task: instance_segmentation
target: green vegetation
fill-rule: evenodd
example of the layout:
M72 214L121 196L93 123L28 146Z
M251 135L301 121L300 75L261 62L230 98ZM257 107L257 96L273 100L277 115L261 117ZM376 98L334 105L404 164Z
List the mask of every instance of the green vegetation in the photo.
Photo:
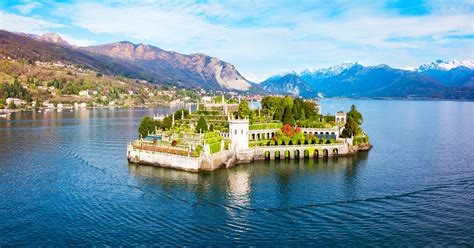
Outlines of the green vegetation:
M261 123L249 125L249 130L253 130L268 129L272 129L281 128L283 125L284 124L280 122L276 122L274 123Z
M270 96L266 96L261 100L262 108L262 112L268 116L271 120L276 121L280 121L284 124L313 127L325 127L330 120L325 119L321 120L321 116L319 113L319 107L313 102L297 98L294 99L289 96L284 97Z
M293 125L295 124L295 120L293 112L292 107L288 105L285 109L282 120L283 124L287 125L285 124Z
M258 140L249 142L249 146L253 147L254 146L267 146L290 145L295 145L318 144L325 144L340 143L341 141L336 140L330 136L326 136L329 138L319 138L312 134L304 134L301 130L301 128L296 128L288 124L285 125L275 133L275 136L270 140Z
M31 101L31 98L28 92L21 84L18 80L17 78L14 78L12 82L13 83L3 83L1 86L1 90L3 93L3 98L5 98L5 99L10 97L22 99L27 101Z
M13 101L10 101L8 105L8 109L16 109L16 106Z
M105 75L94 71L69 65L65 65L49 63L29 63L19 60L0 59L0 99L4 100L9 97L19 98L29 103L34 100L41 103L56 101L63 104L86 103L91 107L110 105L121 106L148 106L165 105L174 100L186 98L189 101L193 101L199 98L198 93L190 90L169 90L165 87L148 84L146 81L127 78L126 77ZM36 107L29 105L21 107Z
M210 147L210 153L213 154L221 151L221 143L219 142L215 142L217 143L213 143L209 145Z
M196 130L199 132L204 132L208 130L208 126L206 121L203 116L201 116L198 121L197 123Z
M369 143L369 138L366 134L364 137L360 136L355 136L353 140L353 145L356 145Z
M238 107L238 114L239 118L249 118L253 117L253 113L249 106L249 103L246 101L241 101Z
M341 137L349 138L352 137L359 136L362 134L362 130L360 126L363 122L363 117L360 112L358 112L355 105L352 105L351 108L350 112L347 113L347 118L346 122L345 127L341 135Z
M148 116L147 116L143 118L139 126L138 130L140 137L145 137L149 134L155 132L156 128L160 127L159 123L152 118Z

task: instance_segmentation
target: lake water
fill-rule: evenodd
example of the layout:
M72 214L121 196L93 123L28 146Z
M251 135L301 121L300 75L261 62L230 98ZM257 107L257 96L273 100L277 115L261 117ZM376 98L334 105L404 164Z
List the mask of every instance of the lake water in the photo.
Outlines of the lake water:
M321 102L323 113L347 110L353 102L365 116L364 129L368 132L373 148L369 153L362 153L355 156L314 160L258 162L200 174L129 164L126 159L126 144L137 136L137 126L142 116L171 111L167 109L130 109L69 111L45 113L14 113L6 120L0 118L0 245L88 245L99 244L122 245L258 245L338 245L355 246L367 244L396 246L419 245L474 245L474 102L390 101L342 101L328 100Z

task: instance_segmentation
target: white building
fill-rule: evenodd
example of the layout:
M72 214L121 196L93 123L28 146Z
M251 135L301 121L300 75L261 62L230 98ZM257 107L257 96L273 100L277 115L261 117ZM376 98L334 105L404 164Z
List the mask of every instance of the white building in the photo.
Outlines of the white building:
M231 150L238 151L247 150L249 147L249 120L247 119L233 119L229 121L229 136L232 141L231 144Z
M342 111L340 111L336 113L335 117L336 123L338 123L345 124L347 119L346 113Z

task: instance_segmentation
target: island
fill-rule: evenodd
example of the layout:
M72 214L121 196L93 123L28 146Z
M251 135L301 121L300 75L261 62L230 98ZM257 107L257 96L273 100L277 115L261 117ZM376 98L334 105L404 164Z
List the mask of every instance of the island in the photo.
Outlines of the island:
M360 151L368 151L372 146L369 142L369 137L362 129L363 116L353 104L348 113L340 111L332 115L322 115L320 105L311 100L307 100L288 96L264 96L261 101L261 107L253 109L249 106L249 102L241 99L227 99L224 95L215 97L204 97L197 103L196 110L192 111L191 107L179 110L167 116L162 115L148 116L143 118L138 129L140 138L130 142L127 147L127 155L129 162L170 168L194 172L211 171L221 168L228 168L241 163L249 163L256 160L326 158L331 157L352 155Z

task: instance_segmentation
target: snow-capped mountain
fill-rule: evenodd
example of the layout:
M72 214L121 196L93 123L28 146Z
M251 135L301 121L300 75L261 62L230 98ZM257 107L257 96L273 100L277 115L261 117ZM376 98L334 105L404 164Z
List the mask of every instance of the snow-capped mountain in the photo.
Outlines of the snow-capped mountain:
M364 66L360 62L352 63L348 62L327 68L312 70L304 70L298 75L301 80L296 81L292 78L278 77L279 80L267 80L265 89L271 93L276 93L281 94L284 92L294 94L299 92L294 91L297 86L306 85L310 87L305 87L307 92L312 92L316 91L330 97L389 97L402 98L406 97L415 98L471 99L474 99L474 61L438 61L432 63L420 66L419 68L409 68L402 69L392 68L383 64L375 66Z
M444 85L450 87L455 87L474 86L474 61L465 61L453 60L447 61L437 60L433 62L428 64L424 64L418 67L415 71L422 75L430 77L440 82Z
M421 65L415 70L419 72L423 72L431 70L438 70L447 71L460 67L464 67L470 69L474 69L474 61L470 61L466 60L466 61L455 60L445 61L441 60L437 60L431 63Z
M321 68L313 70L312 71L308 69L304 70L298 75L303 78L307 78L318 79L331 77L337 75L346 70L355 66L365 67L362 63L358 61L354 63L349 61L345 62L337 65L326 68Z

